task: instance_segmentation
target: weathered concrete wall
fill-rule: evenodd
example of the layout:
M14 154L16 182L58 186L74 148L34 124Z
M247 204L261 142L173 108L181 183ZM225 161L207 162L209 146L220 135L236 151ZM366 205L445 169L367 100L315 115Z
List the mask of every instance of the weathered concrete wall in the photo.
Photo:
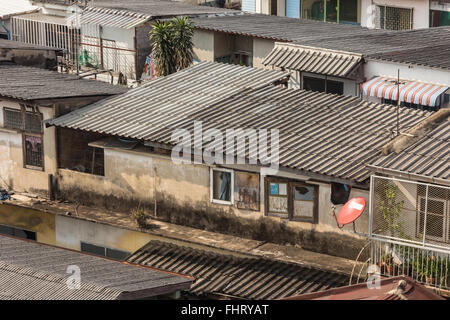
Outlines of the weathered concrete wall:
M276 41L253 38L253 66L259 68L266 68L262 63L263 59L269 54L274 47Z
M210 62L214 61L214 32L200 30L196 29L194 33L193 39L194 49L194 59L200 61L210 61Z
M36 232L36 241L52 245L57 245L55 229L55 216L52 214L40 211L8 204L0 204L0 224L23 229Z
M0 48L0 61L11 61L21 65L47 69L52 70L57 70L57 63L56 52L52 50L43 50L21 49L14 49Z
M150 214L161 220L182 225L259 240L284 244L296 244L310 250L351 258L355 258L365 241L353 234L351 225L342 230L338 229L332 215L330 197L330 186L326 183L309 182L319 184L319 224L289 221L281 218L264 216L264 202L260 201L260 211L238 209L232 205L210 203L210 168L204 165L175 165L168 156L113 149L105 149L105 177L91 175L68 170L59 170L59 187L63 197L83 204L101 206L114 210L128 211L139 206L147 208ZM357 224L357 230L363 232L368 227L367 214ZM260 199L264 199L263 184L266 173L260 171ZM368 191L353 189L351 196L362 196L368 199ZM309 178L280 172L280 176L305 180Z

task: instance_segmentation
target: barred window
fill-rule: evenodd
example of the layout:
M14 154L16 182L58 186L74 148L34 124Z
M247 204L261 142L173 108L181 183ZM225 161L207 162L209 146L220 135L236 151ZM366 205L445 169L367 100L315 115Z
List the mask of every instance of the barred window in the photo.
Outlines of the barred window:
M43 163L43 144L42 137L38 136L25 135L24 139L25 143L25 167L32 168L39 168L43 169L44 164Z
M42 131L42 125L41 118L39 114L27 112L25 116L25 130L26 132L37 133L41 133Z
M376 28L382 29L393 30L407 30L412 29L413 20L413 10L414 9L383 6L376 6Z
M30 133L42 133L42 126L41 115L37 113L31 112L25 112L25 127L23 123L22 110L16 109L4 108L4 127L7 128L19 130L23 130Z
M7 128L13 129L17 129L21 130L22 128L22 115L20 110L16 109L3 108L4 114L4 127Z

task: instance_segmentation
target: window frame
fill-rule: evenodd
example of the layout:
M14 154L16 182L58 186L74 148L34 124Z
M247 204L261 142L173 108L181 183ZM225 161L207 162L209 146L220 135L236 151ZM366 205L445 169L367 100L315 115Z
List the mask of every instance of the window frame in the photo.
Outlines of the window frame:
M232 169L218 168L210 167L210 202L212 203L226 205L234 205L234 170ZM230 192L230 201L221 200L217 199L214 199L213 194L214 196L214 171L227 172L231 173Z
M449 214L450 206L450 200L448 199L433 197L428 196L428 200L438 201L443 203L444 212L442 216L443 225L442 228L442 237L431 236L426 233L425 236L425 240L430 240L442 243L449 243L450 241L449 229L450 225L450 212ZM423 200L427 203L426 196L418 195L418 204L417 209L418 207L416 218L417 223L416 236L419 238L423 238L424 232L426 232L425 225L423 227L423 232L420 232L421 226L421 213L422 215L421 201ZM428 220L428 213L424 212L426 215Z
M28 133L24 132L22 134L22 141L23 161L23 168L32 170L41 171L45 171L45 150L43 134ZM41 138L42 144L42 156L41 154L42 160L42 167L30 165L26 163L27 158L26 155L26 136L32 136Z
M30 230L16 227L8 225L2 224L0 224L0 227L3 227L12 229L13 233L14 233L17 231L22 231L26 233L28 232L34 235L34 239L26 237L21 237L14 234L13 234L1 233L0 234L7 235L17 238L30 240L33 241L37 241L37 232L35 231Z
M296 180L287 178L266 176L264 179L264 215L269 216L278 217L283 219L287 219L291 221L304 222L308 222L314 224L318 224L319 208L319 184L314 184L308 183L304 181ZM299 187L297 186L313 187L314 189L313 209L313 213L312 217L294 217L294 193L295 195L294 187ZM288 210L287 215L269 211L270 183L287 183L287 192Z
M109 259L120 261L124 261L127 259L119 259L113 258L107 255L108 250L112 251L121 252L125 253L128 256L132 254L132 253L127 251L113 248L84 241L80 241L80 252L102 257ZM92 246L103 249L104 253L103 255L96 254L89 251L83 250L82 249L83 244L85 245Z

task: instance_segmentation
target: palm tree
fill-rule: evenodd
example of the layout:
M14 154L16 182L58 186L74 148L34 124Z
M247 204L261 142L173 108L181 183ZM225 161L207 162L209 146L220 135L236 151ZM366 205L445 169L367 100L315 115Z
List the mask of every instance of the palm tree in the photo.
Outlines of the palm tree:
M192 64L193 58L193 42L192 40L194 32L194 28L192 23L189 18L185 17L178 18L174 18L172 22L173 24L173 41L176 54L176 63L180 70L188 67Z
M153 56L156 61L156 70L157 76L164 76L176 72L176 66L175 53L173 41L173 24L168 21L156 21L153 25L150 31L150 39L152 43L152 50Z
M171 21L156 21L153 25L150 31L150 39L152 43L152 53L156 63L156 70L157 76L164 76L175 72L179 69L187 68L193 62L193 44L192 39L194 32L194 28L192 23L189 18L182 17L180 18L175 18Z

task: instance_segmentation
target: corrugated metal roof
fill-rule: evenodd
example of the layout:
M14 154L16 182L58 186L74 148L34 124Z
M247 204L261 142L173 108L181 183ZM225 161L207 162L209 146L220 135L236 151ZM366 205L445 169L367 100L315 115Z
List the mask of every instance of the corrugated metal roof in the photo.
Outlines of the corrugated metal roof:
M128 29L133 28L151 19L150 15L141 14L123 10L106 9L102 8L88 7L82 13L80 19L80 24L93 24L104 25L112 27L123 28Z
M36 11L40 8L31 4L31 1L27 0L0 0L0 18L6 19L13 15L20 14L28 12Z
M0 298L11 299L118 299L127 298L127 294L131 294L146 289L146 297L152 296L152 290L158 294L170 293L177 290L185 290L189 288L192 280L187 278L155 270L78 252L42 244L32 241L22 240L0 235L0 287L3 292L0 293ZM66 272L69 265L74 265L80 268L81 290L72 290L67 287L66 282L71 273Z
M132 90L125 94L104 100L47 122L52 125L113 135L165 144L174 145L171 136L175 129L185 129L192 133L195 121L202 121L203 131L213 127L225 133L227 129L279 129L279 166L365 183L371 172L364 165L380 156L380 150L390 139L392 130L396 128L396 106L379 104L363 101L356 97L344 96L307 91L286 89L269 84L286 77L286 73L217 63L204 62L166 77L153 80L143 87ZM400 129L404 130L416 124L432 113L400 106ZM258 157L253 151L246 150L246 159Z
M14 19L20 19L32 21L49 23L66 26L67 24L67 19L64 17L53 15L44 14L39 12L35 13L23 14L14 16Z
M281 300L402 300L403 297L407 300L445 300L444 298L409 277L403 276L397 276L381 280L377 289L369 288L366 282L337 288L330 289L319 292L304 294L283 299ZM403 281L404 286L402 294L402 297L395 293L397 288L399 287L400 281Z
M246 299L274 299L346 285L349 280L348 276L340 273L321 270L306 266L261 258L255 258L251 257L245 258L222 254L156 241L151 241L129 257L128 261L131 262L193 276L196 280L188 291L196 295L209 294L221 294Z
M350 53L309 47L293 44L285 44L277 43L275 47L263 61L262 64L288 69L323 74L340 77L345 77L359 65L362 60L362 55Z
M370 167L375 167L387 169L397 173L417 175L435 179L442 179L447 181L447 184L450 184L450 118L447 118L445 121L423 137L417 142L398 154L394 152L372 163Z
M330 23L304 19L300 19L269 15L257 14L244 14L242 15L231 15L220 17L201 17L192 19L196 28L198 29L222 32L232 34L261 38L282 41L300 41L313 40L317 46L321 42L316 42L318 38L337 38L360 35L364 36L370 34L382 34L390 31L375 29L369 29L354 25Z
M126 92L127 88L120 86L116 86L103 82L85 79L79 79L76 75L65 74L38 68L28 67L12 64L4 64L0 63L0 96L23 100L32 100L56 98L63 98L87 96L107 96Z

